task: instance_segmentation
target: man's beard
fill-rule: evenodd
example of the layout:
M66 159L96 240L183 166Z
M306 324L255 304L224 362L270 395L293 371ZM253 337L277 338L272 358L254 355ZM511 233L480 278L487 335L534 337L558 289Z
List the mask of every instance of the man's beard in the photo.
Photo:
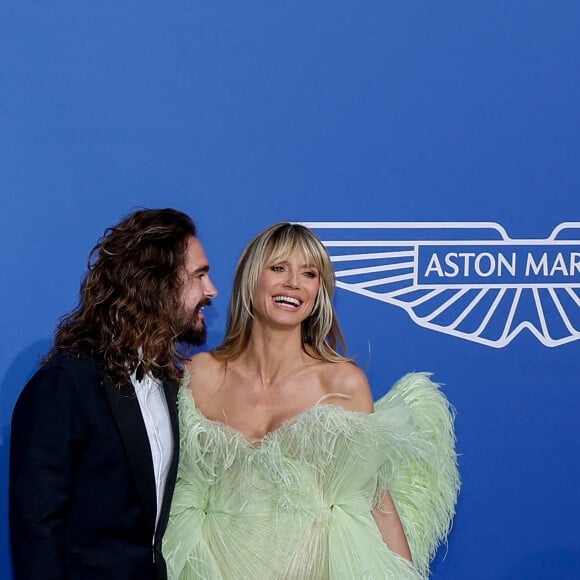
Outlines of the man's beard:
M178 336L178 341L195 346L201 346L205 344L207 337L207 328L204 320L199 317L199 314L202 307L211 305L211 300L207 299L198 304L194 311L189 313L182 313L180 322L181 328L180 332Z

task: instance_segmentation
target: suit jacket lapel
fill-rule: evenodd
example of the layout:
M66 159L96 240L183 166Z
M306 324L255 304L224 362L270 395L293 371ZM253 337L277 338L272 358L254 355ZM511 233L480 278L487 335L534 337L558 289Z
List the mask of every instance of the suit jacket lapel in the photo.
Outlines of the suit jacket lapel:
M162 503L160 516L158 521L156 538L161 539L166 527L169 516L170 507L176 480L178 464L180 439L179 438L179 424L177 404L178 385L175 381L169 380L165 380L163 384L167 404L170 418L173 437L173 454L165 486L164 498Z
M138 494L142 502L147 521L150 526L152 534L155 529L157 507L155 479L149 440L137 398L133 387L130 382L119 387L115 386L106 376L103 382L108 401L125 447L128 462Z

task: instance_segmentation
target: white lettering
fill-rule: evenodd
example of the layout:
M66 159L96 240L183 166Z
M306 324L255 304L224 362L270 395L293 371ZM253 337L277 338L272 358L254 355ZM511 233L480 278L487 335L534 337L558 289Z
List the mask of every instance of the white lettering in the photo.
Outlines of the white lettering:
M462 252L464 253L459 253L458 256L464 258L464 276L469 276L470 271L469 260L470 258L475 256L477 254L470 252Z
M568 273L564 258L561 252L558 253L550 271L550 276L554 276L557 272L561 272L564 276L568 276Z
M580 275L580 253L576 252L572 252L570 256L570 276L574 276L577 271Z
M477 255L475 259L474 266L475 271L479 276L483 277L487 277L493 274L495 270L496 262L494 256L490 253L484 252ZM489 261L489 267L485 272L482 268L481 263L485 259Z
M439 277L443 277L444 275L437 253L433 253L430 260L424 275L426 279L432 272L436 272Z
M542 271L542 275L546 276L548 273L547 254L548 253L544 252L541 257L538 263L535 262L535 259L532 253L528 253L525 274L526 276L530 276L530 270L532 270L534 275L540 275L540 270Z
M451 259L458 256L458 253L451 252L446 254L445 259L445 264L451 268L451 271L445 270L445 277L454 277L458 275L459 271L459 266Z
M512 276L516 276L516 253L512 251L511 258L511 263L504 254L500 253L498 255L498 275L501 276L502 274L502 267L504 267Z
M555 253L553 248L540 253L538 249L528 251L525 255L525 267L523 273L519 264L524 261L524 255L516 251L505 253L494 249L490 251L474 252L446 252L445 254L433 252L430 257L424 273L424 278L433 278L448 279L459 278L459 280L481 278L500 277L519 278L522 283L524 275L532 283L534 277L545 278L580 277L580 252L562 251Z

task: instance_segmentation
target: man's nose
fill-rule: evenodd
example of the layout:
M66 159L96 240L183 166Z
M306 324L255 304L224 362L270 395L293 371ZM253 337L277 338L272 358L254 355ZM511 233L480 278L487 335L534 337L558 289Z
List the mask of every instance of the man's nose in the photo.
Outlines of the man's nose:
M208 276L207 282L207 286L205 290L205 295L211 298L214 298L218 295L218 291L209 277Z

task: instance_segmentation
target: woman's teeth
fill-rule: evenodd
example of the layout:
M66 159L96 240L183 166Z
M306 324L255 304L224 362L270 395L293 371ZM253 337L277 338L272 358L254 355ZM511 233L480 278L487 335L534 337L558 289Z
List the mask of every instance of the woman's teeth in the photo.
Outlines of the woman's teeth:
M274 299L275 302L278 303L296 307L296 308L300 306L300 302L298 299L287 296L275 296Z

